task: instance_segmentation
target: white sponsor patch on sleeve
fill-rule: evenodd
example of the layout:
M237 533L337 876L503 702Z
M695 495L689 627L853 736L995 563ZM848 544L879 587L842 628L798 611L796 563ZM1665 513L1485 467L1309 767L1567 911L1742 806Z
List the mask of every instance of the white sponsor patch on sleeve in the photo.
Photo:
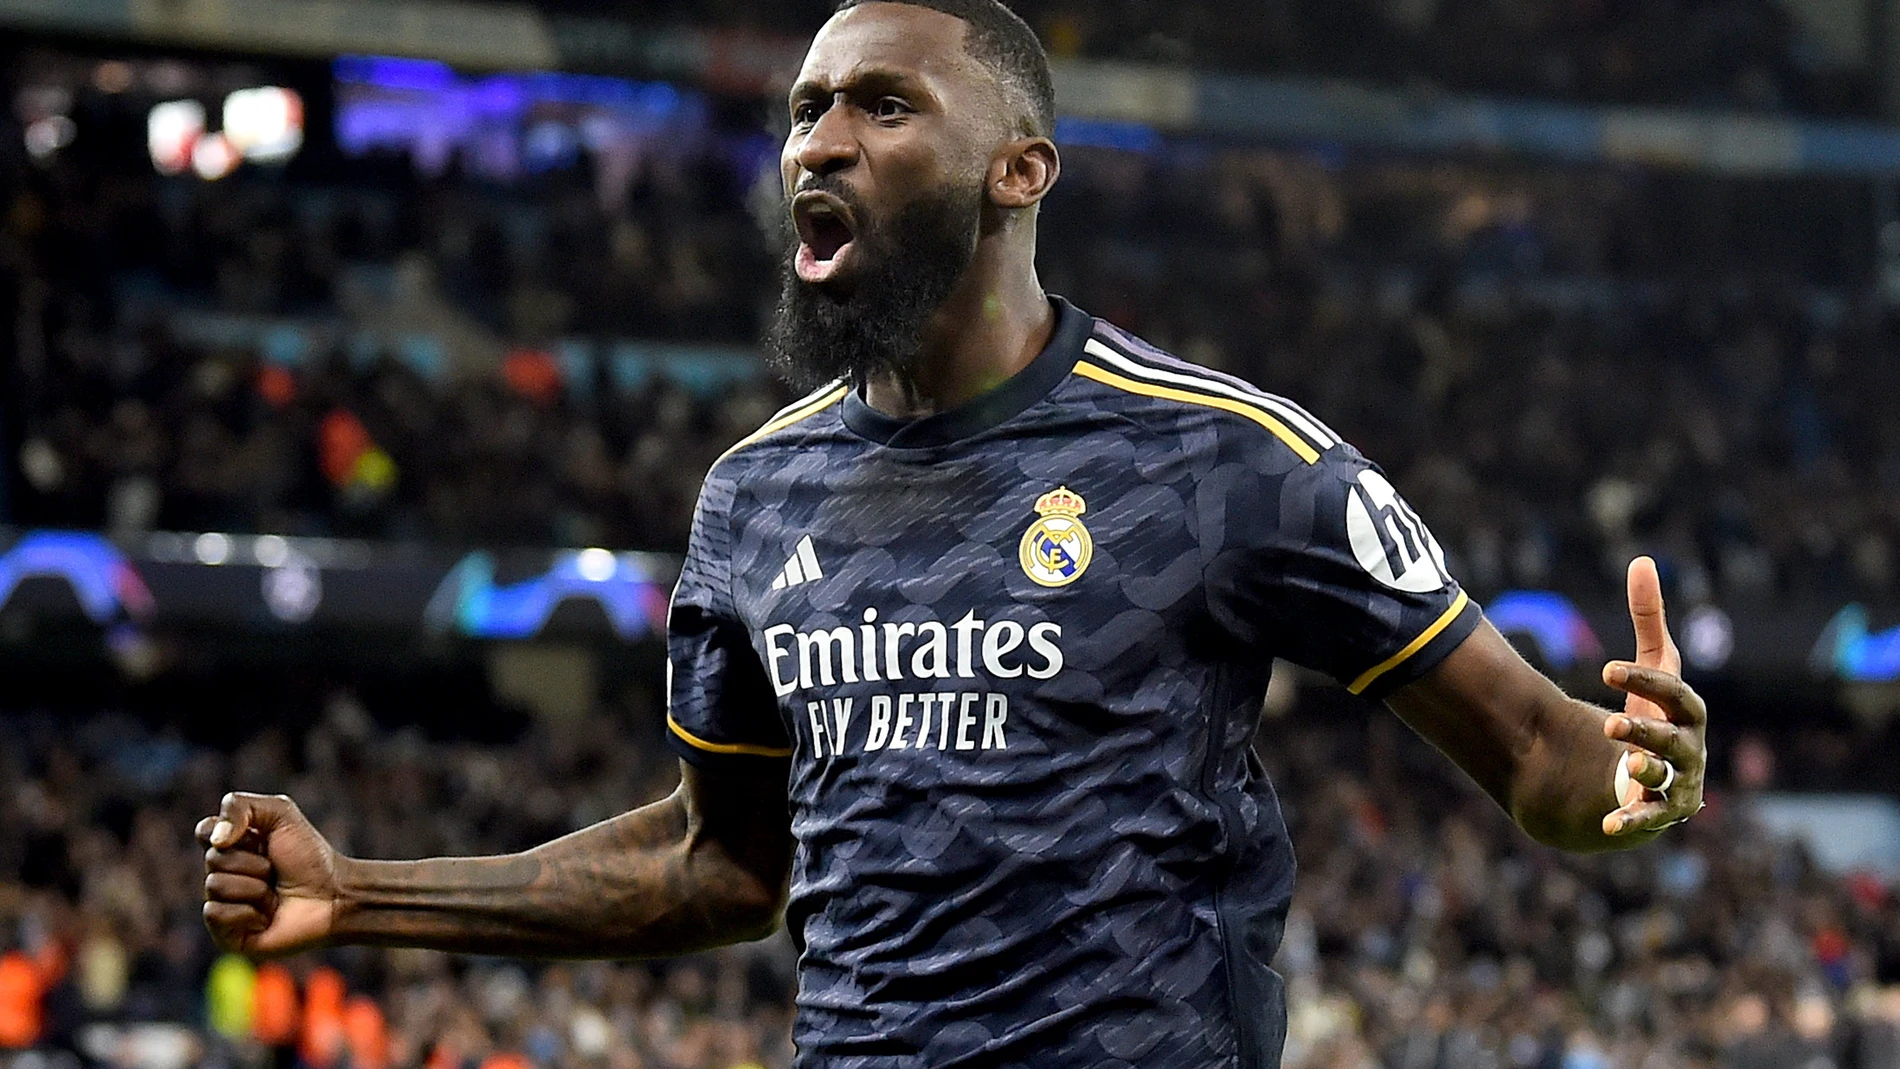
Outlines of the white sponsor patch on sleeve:
M1373 469L1364 469L1348 489L1346 500L1346 528L1349 544L1358 563L1374 579L1388 588L1421 594L1440 589L1450 581L1442 550L1423 522L1385 477Z

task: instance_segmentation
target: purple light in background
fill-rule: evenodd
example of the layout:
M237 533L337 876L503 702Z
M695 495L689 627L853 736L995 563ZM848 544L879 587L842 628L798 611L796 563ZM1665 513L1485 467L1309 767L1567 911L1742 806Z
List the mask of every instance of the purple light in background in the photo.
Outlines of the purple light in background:
M424 171L439 172L459 152L474 171L501 179L517 178L524 166L533 171L576 164L580 145L596 152L638 153L640 144L664 139L674 141L704 133L709 110L703 98L665 83L643 83L608 77L557 72L524 72L465 78L441 63L373 56L340 57L333 70L338 83L336 125L338 144L347 154L360 155L380 148L408 151Z
M1158 131L1149 126L1133 122L1081 119L1065 117L1057 122L1056 139L1061 143L1114 149L1142 153L1153 152L1162 146L1162 138Z
M778 160L782 147L780 140L760 130L727 139L724 144L727 156L732 164L734 173L743 176L752 176L766 171L777 172Z
M524 109L530 101L530 96L519 79L500 75L469 84L464 91L471 112L504 117L512 117Z
M338 81L372 85L391 89L440 90L449 88L457 82L457 75L448 65L435 61L393 57L363 56L342 56L335 62L334 75Z

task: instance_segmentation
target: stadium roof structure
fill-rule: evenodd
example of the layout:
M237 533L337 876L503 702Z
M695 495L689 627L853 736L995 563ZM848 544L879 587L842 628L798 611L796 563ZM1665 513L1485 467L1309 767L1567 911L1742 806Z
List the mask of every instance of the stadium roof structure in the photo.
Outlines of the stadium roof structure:
M1054 66L1059 108L1079 139L1120 147L1148 144L1161 133L1271 142L1310 142L1418 153L1498 153L1576 163L1620 163L1748 176L1810 173L1877 177L1900 171L1900 127L1862 122L1822 121L1709 110L1584 105L1495 99L1306 79L1209 73L1178 67L1060 59ZM687 82L724 94L757 95L786 84L804 51L804 38L745 30L642 26L624 20L553 13L525 4L435 0L190 0L160 5L123 0L0 0L0 27L198 48L302 56L372 53L434 59L472 70L573 70Z

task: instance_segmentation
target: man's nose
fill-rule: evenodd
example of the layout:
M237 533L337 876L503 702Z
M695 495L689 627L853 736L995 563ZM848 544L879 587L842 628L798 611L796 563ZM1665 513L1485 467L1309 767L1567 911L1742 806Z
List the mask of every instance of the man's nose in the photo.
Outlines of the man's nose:
M805 135L795 154L795 161L801 169L815 175L823 176L849 167L857 162L859 155L859 146L851 131L847 116L848 107L841 102L827 109Z

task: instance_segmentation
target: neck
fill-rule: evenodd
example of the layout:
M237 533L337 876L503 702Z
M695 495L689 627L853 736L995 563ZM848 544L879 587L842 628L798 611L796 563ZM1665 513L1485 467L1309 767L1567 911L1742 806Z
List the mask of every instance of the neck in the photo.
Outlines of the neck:
M899 419L917 419L952 409L1000 385L1035 359L1053 334L1056 318L1035 272L1033 244L1026 251L1010 248L1012 235L994 235L982 239L970 267L928 324L914 373L903 377L889 372L869 376L864 385L864 398L871 407Z

